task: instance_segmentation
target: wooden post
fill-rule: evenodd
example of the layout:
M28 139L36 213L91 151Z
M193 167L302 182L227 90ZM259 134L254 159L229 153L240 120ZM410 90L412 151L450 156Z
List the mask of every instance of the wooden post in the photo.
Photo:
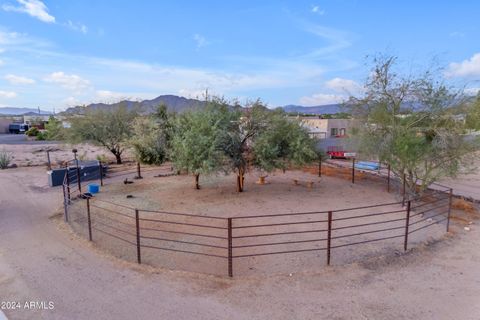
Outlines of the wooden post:
M388 164L388 168L387 183L387 191L389 194L390 190L390 180L391 168L390 164Z
M352 158L352 184L356 183L355 182L355 158Z
M450 188L449 195L449 205L448 209L447 222L446 231L449 232L449 228L451 212L452 202L453 190L454 189Z
M92 230L91 221L90 204L90 198L87 198L87 215L88 227L89 237L89 241L92 241Z
M233 247L232 228L232 218L227 218L228 240L228 273L229 277L233 277Z
M331 255L331 240L332 222L332 211L329 211L328 214L328 224L327 243L327 265L330 265Z
M403 179L402 196L402 206L405 206L406 190L406 175L407 174L403 173Z
M410 199L407 203L406 220L405 229L404 246L404 250L406 251L408 246L408 242L409 226L410 214L411 206L411 202Z
M136 230L136 237L137 255L137 260L138 264L141 264L141 254L140 233L139 214L139 210L137 209L135 209Z

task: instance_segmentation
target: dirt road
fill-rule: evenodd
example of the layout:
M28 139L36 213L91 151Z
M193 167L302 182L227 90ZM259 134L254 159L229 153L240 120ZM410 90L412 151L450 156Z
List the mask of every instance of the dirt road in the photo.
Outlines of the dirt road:
M60 202L61 190L47 188L45 174L42 168L23 168L0 171L0 301L41 301L54 303L54 310L3 310L10 319L250 319L480 319L480 228L474 224L470 233L454 227L456 234L453 238L402 254L371 259L360 264L329 267L319 266L318 272L234 280L223 279L194 274L157 270L126 263L104 255L84 241L75 237L53 219L48 219Z

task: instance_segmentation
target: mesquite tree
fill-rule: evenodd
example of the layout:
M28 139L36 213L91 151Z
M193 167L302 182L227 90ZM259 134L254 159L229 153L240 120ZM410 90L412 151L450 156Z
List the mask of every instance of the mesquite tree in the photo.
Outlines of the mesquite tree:
M249 105L246 109L242 110L235 108L226 111L227 115L223 117L224 128L218 137L217 142L218 147L223 153L226 158L226 168L235 172L237 181L237 191L242 192L244 188L244 177L249 163L253 163L254 156L252 147L257 137L268 128L268 123L269 111L259 100Z
M122 163L122 154L129 145L128 141L132 133L132 124L137 114L136 110L130 110L125 106L121 105L112 109L104 110L89 110L83 115L77 115L70 117L71 128L69 130L69 137L71 141L75 143L82 142L90 142L94 144L102 146L109 150L115 157L118 165Z
M286 170L290 165L301 166L317 160L319 156L316 150L316 141L309 136L307 129L303 127L300 121L296 119L288 118L286 114L283 110L275 110L270 114L267 129L260 133L253 146L253 152L255 156L255 165L263 170L269 172L275 169L281 169Z
M217 109L223 106L211 105L204 110L188 111L178 116L174 122L174 128L171 143L171 159L174 165L177 170L183 170L194 175L195 181L195 188L200 190L199 178L201 174L208 174L218 171L221 166L221 160L222 154L218 149L216 144L217 138L223 128L222 127L219 115L221 111Z
M138 117L133 121L132 128L133 135L130 141L130 143L135 153L137 160L143 163L159 165L165 162L169 157L169 151L171 148L171 144L174 125L175 114L167 112L167 107L164 105L159 105L154 112L154 113L148 116Z
M358 119L362 119L364 123L360 130L361 152L371 157L377 157L381 161L390 164L392 171L400 177L406 176L406 184L411 193L422 192L432 183L446 176L454 176L462 170L469 168L470 153L474 150L475 146L466 141L461 134L464 127L455 121L450 112L462 101L457 94L453 92L440 80L437 72L430 70L424 73L403 75L397 71L396 66L397 61L395 57L378 56L374 60L374 66L366 83L364 96L360 98L351 98L349 104L353 115Z

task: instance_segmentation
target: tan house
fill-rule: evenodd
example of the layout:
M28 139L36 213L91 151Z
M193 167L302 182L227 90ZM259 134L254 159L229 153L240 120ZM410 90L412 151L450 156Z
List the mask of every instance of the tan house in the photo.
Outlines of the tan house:
M305 117L301 119L301 120L312 136L319 139L340 138L345 137L351 133L352 128L358 125L357 121L350 119L325 119L310 117Z

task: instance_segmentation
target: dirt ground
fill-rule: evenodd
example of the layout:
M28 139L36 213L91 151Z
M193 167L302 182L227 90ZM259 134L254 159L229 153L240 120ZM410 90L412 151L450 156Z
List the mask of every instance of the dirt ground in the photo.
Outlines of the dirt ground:
M362 241L370 241L384 237L398 237L393 239L333 249L332 262L337 265L351 263L365 258L402 250L406 211L401 205L397 194L387 193L384 183L372 181L365 178L354 185L349 180L324 175L322 179L308 172L292 171L283 172L270 173L264 186L257 183L260 173L254 172L246 175L246 191L240 194L235 191L234 176L219 176L203 177L201 190L193 190L193 177L184 175L158 178L146 177L131 184L108 181L102 191L90 201L93 226L101 231L94 230L94 240L96 244L117 256L132 261L136 261L134 208L140 209L141 227L142 245L177 250L190 251L219 256L214 258L142 247L142 263L173 269L199 272L217 275L225 275L227 271L226 250L227 243L225 239L206 239L202 237L170 233L179 231L226 238L226 225L226 220L196 217L179 217L152 211L175 212L222 218L233 217L233 237L241 237L234 240L234 256L239 256L298 250L316 250L311 252L306 252L238 258L234 259L234 276L258 276L316 270L326 265L326 231L327 227L328 211L349 208L391 203L380 207L333 212L333 229L355 225L359 227L335 230L332 234L334 247ZM425 214L415 215L410 221L416 228L426 226L436 221L440 222L411 235L408 244L414 246L441 238L445 233L445 220L448 198L412 211L412 216L418 211L429 211ZM85 237L87 237L86 203L80 199L71 207L70 214L74 229ZM392 214L335 221L336 218L354 217L393 211ZM316 214L267 217L271 215L306 212L320 212ZM249 228L244 226L273 224L295 224ZM130 244L102 232L109 232L130 242ZM253 215L268 215L261 218L241 218ZM256 246L260 243L281 243L277 245ZM205 247L185 242L205 244L215 247ZM396 229L373 233L368 232L390 228ZM308 181L314 182L313 189L306 186ZM178 222L188 223L192 226L180 226ZM207 225L216 228L197 227L195 225ZM288 233L284 235L268 235L273 233ZM184 241L179 244L167 240ZM150 219L159 219L164 222L155 222ZM294 185L293 180L298 180L299 185ZM431 220L427 218L441 213ZM350 234L359 234L352 237L345 237ZM366 223L380 223L372 226ZM157 232L158 228L166 232ZM258 238L251 235L263 235ZM292 241L297 243L285 244Z
M54 310L3 310L10 319L219 319L466 319L480 319L480 231L475 220L470 231L464 230L464 222L454 224L451 234L445 239L416 247L405 253L380 255L354 263L320 268L314 271L252 278L227 279L186 272L172 271L136 265L112 257L73 234L59 220L48 218L61 200L61 190L47 187L44 168L21 168L0 171L0 301L54 301Z
M74 145L54 142L39 141L39 142L34 141L29 144L18 143L18 144L0 144L0 151L4 150L8 152L12 155L12 159L11 164L14 164L20 167L31 166L47 166L47 151L50 151L50 158L52 166L59 166L65 161L73 159L72 149L76 148L78 151L78 157L83 160L96 160L98 156L105 157L110 162L114 161L113 155L104 148L87 144ZM125 154L125 158L132 158L131 154Z

